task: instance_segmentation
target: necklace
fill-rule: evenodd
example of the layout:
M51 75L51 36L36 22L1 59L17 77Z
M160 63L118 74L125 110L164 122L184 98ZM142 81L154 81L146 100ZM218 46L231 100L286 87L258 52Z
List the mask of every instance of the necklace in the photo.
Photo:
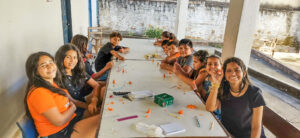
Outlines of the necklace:
M234 93L239 93L240 94L243 89L244 89L245 85L243 82L239 90L235 91L231 89L233 88L230 87L230 91Z

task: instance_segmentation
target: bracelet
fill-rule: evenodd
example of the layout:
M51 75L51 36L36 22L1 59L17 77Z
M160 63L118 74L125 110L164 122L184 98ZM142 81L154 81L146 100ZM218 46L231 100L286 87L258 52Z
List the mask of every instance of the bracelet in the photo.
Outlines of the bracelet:
M220 86L220 84L214 83L212 83L212 87L215 88L217 88L217 90Z

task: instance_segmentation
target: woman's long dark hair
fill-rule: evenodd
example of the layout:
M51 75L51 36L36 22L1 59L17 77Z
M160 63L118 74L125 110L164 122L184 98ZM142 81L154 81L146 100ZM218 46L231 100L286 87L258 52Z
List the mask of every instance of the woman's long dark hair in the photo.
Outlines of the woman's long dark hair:
M28 82L26 90L26 94L24 99L24 103L26 112L26 115L31 118L31 115L28 108L27 102L27 98L30 91L32 91L32 89L42 87L48 89L54 93L60 94L61 95L66 96L65 92L61 89L59 88L64 88L64 86L61 79L61 75L59 71L60 70L57 70L55 80L54 78L54 82L60 87L58 88L55 87L47 81L42 78L38 73L38 63L40 59L40 57L45 56L47 56L53 60L54 60L53 55L52 57L49 53L43 52L36 52L38 53L34 53L29 56L26 62L26 74L28 78Z
M88 38L85 36L78 34L74 36L71 41L71 44L74 44L80 51L82 55L85 55L87 51L87 48L86 47L88 43Z
M72 71L72 83L76 86L78 86L83 85L86 76L85 72L85 68L84 63L81 56L79 51L77 47L72 44L66 44L62 46L61 46L58 50L55 55L55 61L58 68L61 72L62 74L62 78L63 82L66 82L67 78L67 75L64 64L64 60L66 56L66 54L69 50L73 50L76 51L77 55L78 62L75 67Z
M243 72L245 72L245 75L243 77L242 82L240 87L245 86L247 84L251 85L251 81L249 79L246 67L243 61L240 59L236 57L232 57L227 59L226 59L223 65L223 72L224 76L221 83L219 90L219 97L221 100L225 100L228 99L230 91L230 85L228 81L226 80L225 75L227 67L228 64L233 62L234 63L235 63L240 67Z

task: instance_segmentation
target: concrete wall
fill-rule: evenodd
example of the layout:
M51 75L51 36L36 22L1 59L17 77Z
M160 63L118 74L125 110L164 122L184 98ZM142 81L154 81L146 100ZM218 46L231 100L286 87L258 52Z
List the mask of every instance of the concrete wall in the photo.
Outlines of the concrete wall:
M100 25L107 27L111 27L113 30L126 31L137 34L144 34L144 31L149 28L149 26L157 27L174 32L176 15L176 1L172 0L103 0L99 0L100 14ZM189 8L189 12L187 20L186 37L196 39L205 42L223 42L228 10L228 4L229 0L190 0ZM276 37L284 39L289 35L293 36L297 36L297 31L300 25L297 20L300 16L300 11L282 10L270 10L263 8L260 11L256 34L262 39ZM287 5L293 7L300 7L300 3L295 0L285 1L287 0L261 0L261 4L269 4L285 6Z
M58 48L63 44L62 19L61 14L61 5L60 0L28 0L24 1L16 0L0 0L0 31L1 29L0 37L0 66L0 107L1 111L0 118L0 137L4 137L10 133L11 128L16 127L15 122L20 116L24 114L24 104L23 104L25 85L26 87L27 79L25 72L25 62L27 58L31 53L39 51L45 51L54 54ZM73 32L74 34L79 33L86 34L88 23L88 12L87 1L72 0Z

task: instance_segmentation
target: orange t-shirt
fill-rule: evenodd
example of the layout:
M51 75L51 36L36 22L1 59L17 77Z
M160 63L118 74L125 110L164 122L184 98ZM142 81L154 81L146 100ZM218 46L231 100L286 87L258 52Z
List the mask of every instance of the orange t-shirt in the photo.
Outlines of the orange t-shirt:
M51 123L46 117L41 114L54 107L57 107L58 111L61 113L69 109L69 99L66 97L52 92L48 89L41 87L38 88L33 88L30 92L27 98L27 102L29 110L34 121L35 126L40 136L43 137L48 136L54 134L58 132L67 126L69 123L76 115L75 113L73 114L71 119L65 124L61 126L56 126ZM55 88L56 87L58 86L54 84ZM66 93L68 94L67 90Z

